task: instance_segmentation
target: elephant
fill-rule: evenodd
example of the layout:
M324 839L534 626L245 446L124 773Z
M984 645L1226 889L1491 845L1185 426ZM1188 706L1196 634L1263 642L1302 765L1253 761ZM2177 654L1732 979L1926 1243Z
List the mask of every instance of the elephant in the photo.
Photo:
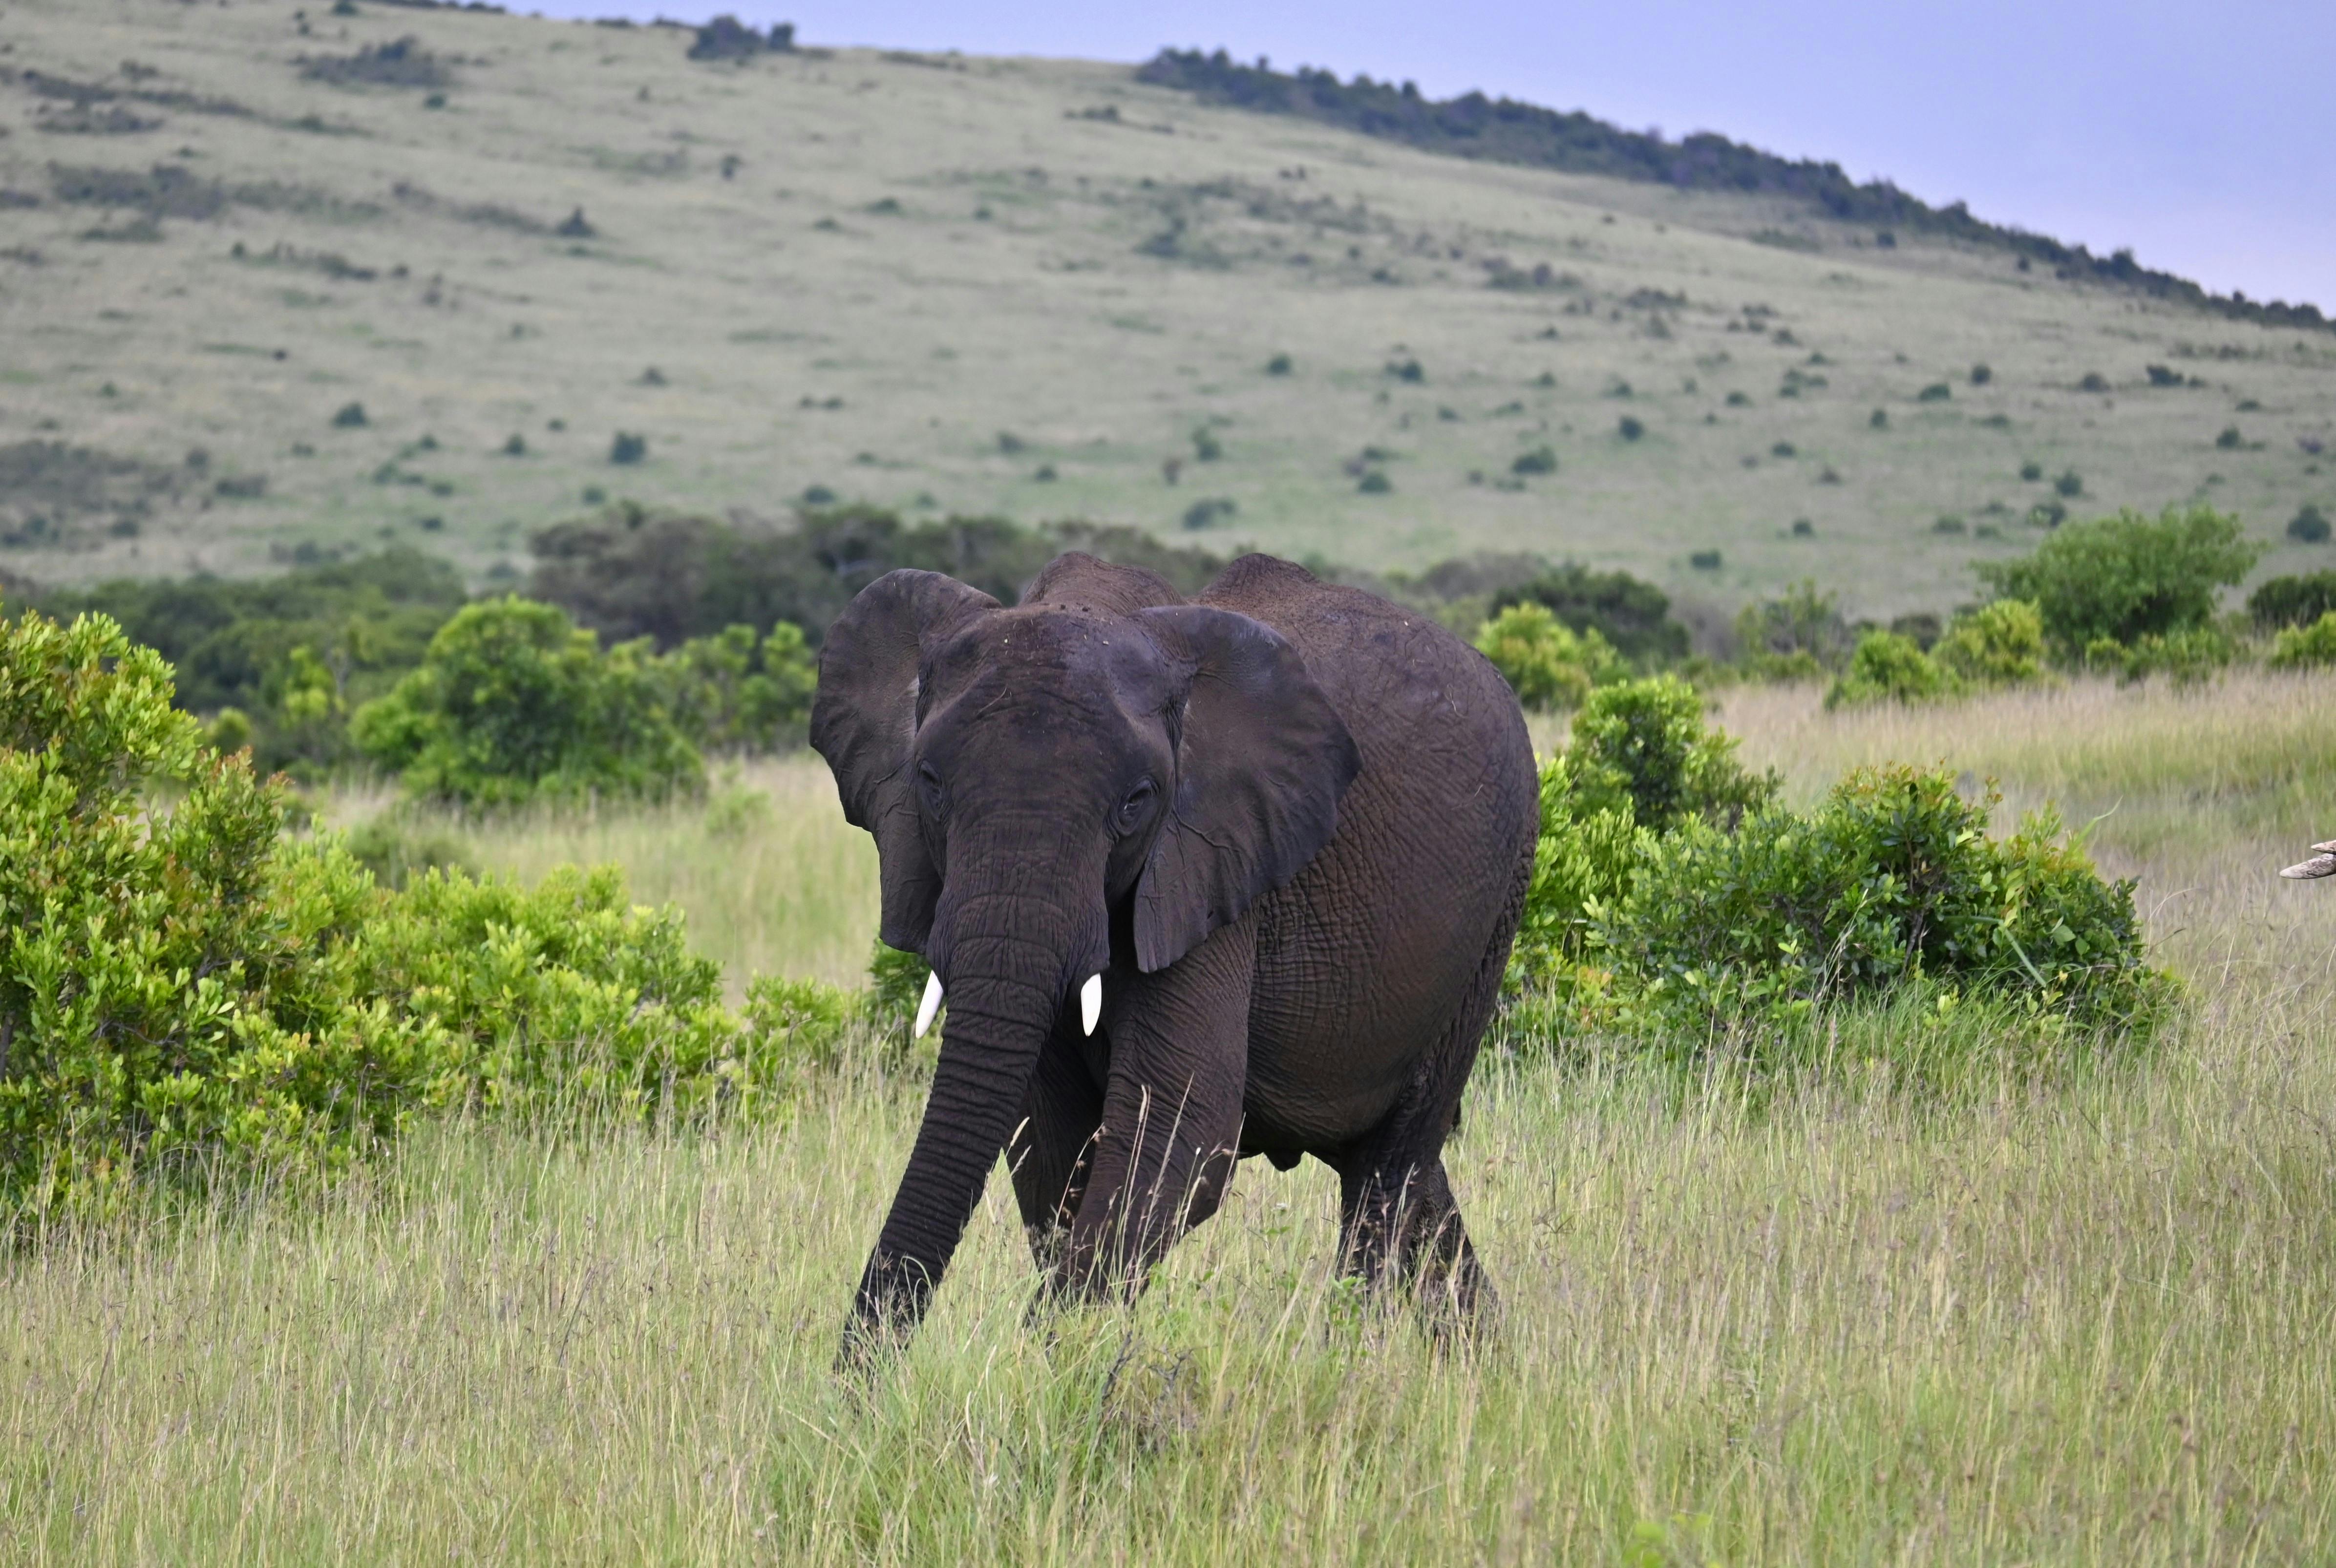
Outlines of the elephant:
M831 766L845 815L879 847L882 942L922 954L932 969L919 1028L947 998L939 1057L908 1165L860 1280L838 1365L858 1365L913 1334L1002 1152L1046 1302L1134 1296L1175 1240L1217 1211L1239 1158L1260 1154L1285 1171L1312 1154L1340 1178L1342 1270L1368 1288L1406 1288L1442 1322L1470 1323L1494 1303L1441 1159L1500 986L1531 876L1538 824L1537 770L1517 699L1485 658L1434 619L1264 554L1237 559L1189 602L1156 574L1073 552L1048 564L1014 608L934 571L892 570L852 599L823 640L810 742Z

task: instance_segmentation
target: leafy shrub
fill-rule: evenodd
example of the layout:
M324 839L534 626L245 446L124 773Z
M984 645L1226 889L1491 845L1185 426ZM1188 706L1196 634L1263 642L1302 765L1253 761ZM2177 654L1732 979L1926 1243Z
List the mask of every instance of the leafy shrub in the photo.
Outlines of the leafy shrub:
M1558 465L1557 456L1552 447L1545 443L1518 455L1511 464L1512 472L1520 476L1545 475L1556 472Z
M2214 441L2215 447L2224 450L2236 450L2244 447L2244 437L2238 426L2229 425L2220 432Z
M2075 657L2103 638L2128 647L2151 635L2162 638L2205 626L2214 613L2218 588L2241 581L2263 549L2244 537L2238 520L2202 506L2184 511L2170 508L2156 520L2131 511L2066 527L2025 559L1976 564L1973 570L2000 597L2029 600L2038 607L2047 638L2064 657Z
M1952 397L1952 388L1949 384L1942 382L1929 385L1922 388L1917 395L1917 401L1924 403L1949 401Z
M1633 415L1623 415L1618 423L1618 433L1624 442L1637 442L1646 434L1646 425Z
M711 637L690 639L651 663L656 681L664 687L664 706L683 735L696 746L712 751L769 751L795 744L803 734L817 678L816 663L800 627L781 621L759 638L751 627L735 624Z
M1839 664L1852 648L1854 635L1840 611L1836 594L1818 589L1814 579L1803 579L1776 599L1748 605L1738 614L1736 629L1748 667L1767 678L1806 678Z
M1409 358L1398 361L1389 361L1385 367L1385 374L1391 377L1411 384L1423 383L1425 378L1424 369L1417 358Z
M2277 634L2273 650L2265 663L2273 669L2318 668L2336 664L2336 610L2330 610L2306 626L2282 628Z
M2105 376L2097 371L2087 373L2078 383L2078 391L2094 394L2106 393L2110 390L2109 384Z
M1998 994L2082 1025L2149 1029L2163 1014L2175 982L2145 964L2130 881L2105 881L2049 811L2029 817L2005 841L1985 834L1994 794L1977 803L1960 798L1949 770L1892 766L1856 770L1808 817L1776 808L1753 813L1732 833L1695 820L1660 838L1594 935L1598 950L1617 963L1626 1003L1693 1048L1696 1031L1738 1021L1790 1019L1825 1003L1872 995L1913 979L1944 985L1950 1003L1961 993Z
M1869 427L1875 430L1883 430L1889 427L1889 420L1886 409L1875 407L1869 415Z
M686 57L699 61L728 60L745 62L767 49L783 52L792 47L792 24L775 26L768 38L730 15L720 15L696 29ZM786 33L784 43L778 38L783 27Z
M1617 653L1596 630L1576 631L1540 603L1528 600L1508 606L1479 628L1475 643L1513 687L1523 706L1537 712L1578 707L1596 685L1620 678L1628 669Z
M1624 657L1642 666L1685 658L1690 643L1688 629L1669 616L1669 598L1655 586L1620 570L1599 572L1577 563L1569 563L1494 593L1488 612L1494 615L1514 604L1531 601L1544 606L1576 631L1596 631Z
M1219 497L1198 500L1183 513L1182 524L1188 531L1205 530L1237 515L1239 511L1238 503L1231 498Z
M1662 675L1609 686L1592 693L1573 720L1566 760L1578 808L1588 813L1628 808L1634 822L1661 832L1690 817L1728 823L1770 801L1779 784L1773 774L1752 775L1736 760L1736 740L1703 724L1701 698L1692 687L1674 675Z
M1992 371L1990 366L1983 362L1973 365L1970 372L1970 383L1974 385L1986 385L1992 380Z
M660 794L703 785L703 761L671 713L669 690L646 639L622 644L604 654L590 632L578 629L561 609L513 597L468 605L434 635L423 663L390 693L358 710L351 723L352 738L365 756L401 775L408 791L419 797L489 806L517 804L539 798L578 799L595 794Z
M1689 564L1693 570L1716 571L1722 570L1724 562L1723 552L1715 549L1691 551L1689 557Z
M2257 626L2264 629L2307 625L2336 608L2336 570L2273 578L2261 584L2249 598L2246 609Z
M647 442L646 436L632 433L618 432L613 436L608 460L613 465L637 465L647 458Z
M1286 353L1277 353L1269 359L1265 366L1266 375L1287 375L1292 373L1294 366L1291 355Z
M2065 471L2054 479L2053 485L2056 494L2066 499L2076 499L2084 493L2084 482L2079 474L2071 469Z
M1196 461L1203 463L1219 461L1223 455L1222 445L1211 429L1204 425L1194 428L1191 437Z
M1358 492L1366 494L1384 494L1391 492L1394 487L1390 479L1383 471L1373 469L1364 473L1358 483Z
M2044 472L2041 463L2032 460L2027 460L2020 465L2020 477L2024 482L2036 482L2042 480Z
M341 86L375 85L423 89L442 88L452 83L452 72L445 63L423 46L419 39L409 34L391 42L365 45L351 55L304 58L300 63L301 74L307 79Z
M2317 505L2306 504L2287 522L2285 530L2287 537L2299 542L2314 544L2326 542L2331 535L2331 524Z
M1942 668L1971 686L1986 687L2030 684L2042 678L2046 648L2041 613L2034 603L2018 599L2000 599L1957 618L1931 652Z
M1826 708L1886 701L1911 703L1932 700L1955 694L1961 687L1956 677L1922 650L1913 638L1889 631L1871 630L1860 637L1845 669L1828 690L1824 700Z
M287 841L282 785L255 778L247 759L203 747L196 720L172 709L169 666L101 615L65 627L30 612L0 630L0 1213L15 1231L66 1213L102 1213L119 1205L141 1176L170 1182L253 1168L299 1180L327 1174L422 1114L461 1104L503 1110L701 1113L782 1092L804 1060L833 1050L848 1000L823 989L757 982L743 1019L722 1008L717 966L688 954L677 911L635 909L615 871L555 872L535 891L431 871L401 894L384 890L337 835Z
M2093 661L2115 669L2126 682L2140 682L2153 676L2166 676L2177 685L2196 685L2216 677L2238 657L2239 648L2221 628L2210 622L2161 634L2150 633Z
M333 416L331 423L335 427L346 428L363 427L368 424L368 418L363 404L352 401L339 408Z

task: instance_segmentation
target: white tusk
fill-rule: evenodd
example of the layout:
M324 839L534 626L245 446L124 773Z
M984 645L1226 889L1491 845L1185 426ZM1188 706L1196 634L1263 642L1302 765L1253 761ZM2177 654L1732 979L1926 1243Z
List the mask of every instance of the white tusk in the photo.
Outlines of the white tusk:
M1081 988L1080 999L1083 1034L1091 1037L1099 1021L1102 1001L1102 976L1098 973L1089 977Z
M929 973L928 980L913 1024L912 1037L920 1038L927 1032L942 1001L943 989L937 973Z

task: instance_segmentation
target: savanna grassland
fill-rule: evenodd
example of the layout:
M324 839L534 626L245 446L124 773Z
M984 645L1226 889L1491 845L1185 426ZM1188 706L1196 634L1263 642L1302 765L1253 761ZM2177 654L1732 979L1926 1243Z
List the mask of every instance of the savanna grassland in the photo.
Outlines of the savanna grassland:
M2224 1563L2320 1561L2331 1540L2336 1235L2329 1175L2336 1039L2325 1006L2336 903L2272 872L2324 832L2336 687L2324 677L2244 674L2192 692L2085 682L1935 708L1827 714L1806 688L1738 691L1719 716L1805 800L1860 759L1938 757L2000 780L2010 805L2061 801L2112 868L2136 876L2158 955L2190 982L2181 1022L2143 1056L1913 1081L1896 1053L1936 1027L1885 1013L1852 1021L1823 1060L1779 1081L1660 1069L1585 1041L1561 1060L1487 1059L1448 1159L1505 1307L1497 1338L1448 1353L1332 1283L1335 1187L1321 1168L1244 1166L1226 1210L1173 1254L1141 1305L1025 1324L1033 1278L1004 1183L993 1183L927 1328L901 1365L861 1392L828 1374L841 1312L915 1125L917 1071L846 1067L776 1120L696 1135L630 1127L556 1136L465 1122L428 1127L317 1201L247 1191L95 1234L57 1233L6 1259L0 1303L0 1557L15 1563L377 1561L1980 1563ZM741 969L842 971L870 925L871 862L811 759L756 765L695 810L445 823L482 863L527 870L579 854L623 860L644 894L681 900L704 946ZM355 819L380 803L344 794L327 809Z
M1090 518L1172 532L1197 514L1204 539L1387 570L1482 550L1526 550L1624 568L1720 609L1807 575L1844 592L1853 617L1950 609L1969 595L1968 561L2027 548L2035 505L2089 512L2207 499L2273 544L2260 572L2304 570L2326 552L2282 534L2303 504L2336 511L2336 481L2318 452L2336 437L2336 336L2253 325L2018 266L2011 253L1829 221L1806 205L1439 157L1296 119L1210 106L1102 63L806 49L735 63L689 61L690 33L370 4L33 0L10 5L0 95L0 446L9 453L0 567L43 581L262 567L403 539L450 555L479 583L523 573L527 535L601 495L780 521L808 493L904 510Z

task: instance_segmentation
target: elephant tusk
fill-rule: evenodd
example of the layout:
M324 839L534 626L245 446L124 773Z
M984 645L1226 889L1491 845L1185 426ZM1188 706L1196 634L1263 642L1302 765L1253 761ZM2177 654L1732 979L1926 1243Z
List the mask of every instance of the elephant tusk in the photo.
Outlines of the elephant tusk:
M912 1038L920 1038L928 1030L942 1000L943 989L937 973L929 973L928 980L913 1023Z
M1089 977L1080 989L1080 1001L1083 1034L1091 1037L1099 1021L1102 1001L1102 975L1097 973Z

